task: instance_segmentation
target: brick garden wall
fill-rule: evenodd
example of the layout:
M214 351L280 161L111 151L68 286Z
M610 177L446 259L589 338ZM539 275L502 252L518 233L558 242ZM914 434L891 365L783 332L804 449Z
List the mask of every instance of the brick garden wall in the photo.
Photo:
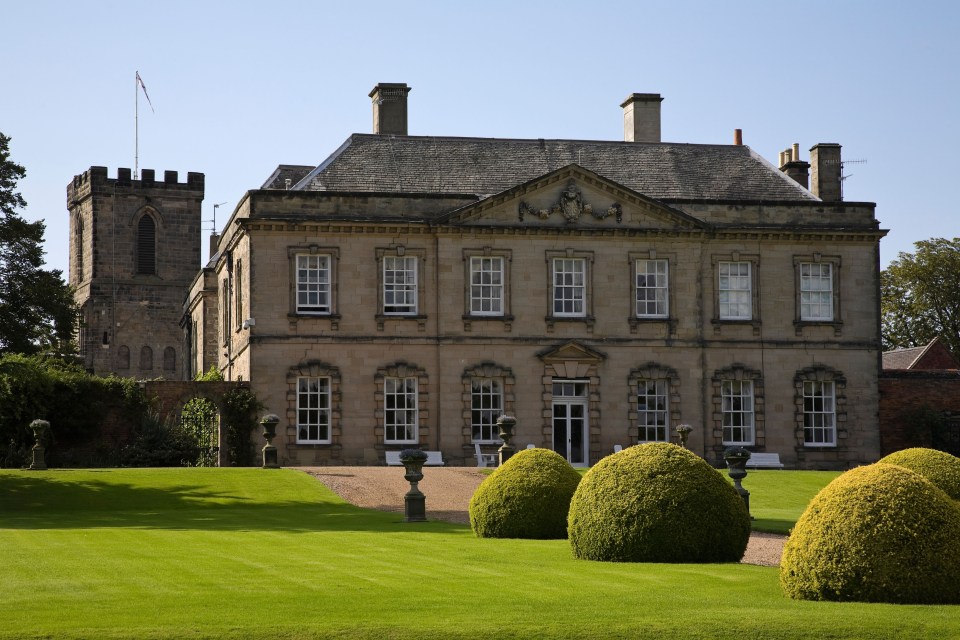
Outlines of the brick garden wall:
M948 418L946 432L942 436L950 446L940 448L954 448L960 440L960 371L925 371L882 371L879 380L880 397L879 406L879 416L882 456L909 447L934 445L929 434L917 433L910 420L910 414L926 407L942 413ZM958 454L955 450L950 453Z

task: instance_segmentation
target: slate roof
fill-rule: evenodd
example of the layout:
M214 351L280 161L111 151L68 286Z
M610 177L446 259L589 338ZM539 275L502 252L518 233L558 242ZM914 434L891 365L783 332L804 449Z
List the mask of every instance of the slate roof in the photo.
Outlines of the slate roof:
M265 189L285 189L285 179L291 179L291 185L295 185L300 181L315 168L314 166L300 165L289 165L281 164L277 168L260 188Z
M492 195L570 164L574 163L647 196L661 200L819 201L814 196L746 146L561 140L436 137L353 134L340 148L293 187L298 190L397 193L446 193Z

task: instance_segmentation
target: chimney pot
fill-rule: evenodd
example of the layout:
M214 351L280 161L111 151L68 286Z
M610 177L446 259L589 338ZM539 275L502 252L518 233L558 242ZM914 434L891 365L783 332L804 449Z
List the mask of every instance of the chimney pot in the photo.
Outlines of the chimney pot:
M738 128L734 130L734 145L738 146L742 146L743 142L742 133L742 129Z
M411 89L404 83L378 83L368 96L372 99L373 117L373 134L399 135L408 136L407 113L407 96Z
M634 93L627 97L622 104L624 119L624 142L650 142L657 143L661 142L661 103L663 99L660 94L640 93Z

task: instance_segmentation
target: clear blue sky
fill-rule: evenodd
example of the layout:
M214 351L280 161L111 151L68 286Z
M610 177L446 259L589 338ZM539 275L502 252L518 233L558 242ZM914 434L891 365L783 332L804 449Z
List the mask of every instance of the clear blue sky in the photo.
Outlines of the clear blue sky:
M12 158L28 170L19 188L27 201L26 218L47 220L47 260L50 267L67 270L66 183L90 166L134 167L134 74L139 69L156 112L140 96L140 168L206 173L205 219L212 219L214 203L222 203L216 225L221 226L246 190L259 187L277 164L319 164L353 132L371 132L370 90L378 81L410 84L409 131L413 135L622 140L622 100L632 92L661 93L663 141L731 144L734 128L743 128L744 142L775 164L780 151L797 141L804 154L816 142L840 142L845 160L866 159L846 167L845 200L876 202L878 218L890 234L881 244L884 265L922 238L959 236L957 189L960 143L960 2L818 1L800 2L521 2L182 2L6 0L1 8L4 62L0 91L0 131L12 137Z

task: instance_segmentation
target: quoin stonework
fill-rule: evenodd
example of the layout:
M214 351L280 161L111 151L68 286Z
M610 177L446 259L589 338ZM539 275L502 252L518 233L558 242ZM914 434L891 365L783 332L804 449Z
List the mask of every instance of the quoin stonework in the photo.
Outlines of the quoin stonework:
M624 141L468 138L407 135L408 86L385 82L372 90L374 134L353 134L319 166L280 165L261 187L245 193L219 235L213 237L209 263L198 264L203 175L190 173L184 185L169 171L162 182L92 167L67 187L72 222L71 278L84 309L84 355L91 370L149 377L189 378L213 365L229 380L247 380L269 412L281 417L275 444L284 465L383 464L386 452L414 446L442 452L447 464L475 464L476 445L489 454L498 444L495 421L503 413L517 417L514 445L552 448L576 465L592 464L618 446L676 438L675 425L692 424L688 447L716 465L731 444L778 454L789 468L844 468L878 459L879 243L883 236L872 204L841 200L841 146L833 143L812 146L807 162L793 144L773 166L735 136L732 145L681 144L660 141L661 95L633 93L623 101Z

